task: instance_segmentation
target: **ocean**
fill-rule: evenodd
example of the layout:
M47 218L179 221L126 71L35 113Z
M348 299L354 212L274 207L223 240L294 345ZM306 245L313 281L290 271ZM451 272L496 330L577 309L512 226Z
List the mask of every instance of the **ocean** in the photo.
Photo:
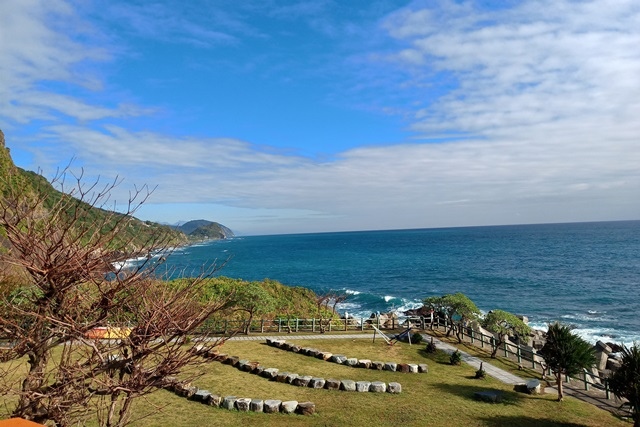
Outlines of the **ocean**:
M250 281L271 278L287 285L308 287L319 293L335 290L345 292L349 297L338 309L356 317L369 317L373 312L402 311L420 306L424 297L459 292L466 294L484 311L500 309L527 316L531 326L544 330L549 322L559 321L574 326L577 333L592 342L599 340L629 344L640 339L640 221L477 227L327 233L238 237L180 248L167 257L166 268L182 275L196 275L214 262L224 266L216 274Z

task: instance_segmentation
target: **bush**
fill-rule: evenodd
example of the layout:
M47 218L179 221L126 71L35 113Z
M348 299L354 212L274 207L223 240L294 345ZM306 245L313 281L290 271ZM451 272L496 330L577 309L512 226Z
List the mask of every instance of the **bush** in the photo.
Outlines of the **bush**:
M423 341L423 337L420 333L416 332L415 333L411 335L411 343L415 344L419 344Z
M457 349L455 352L451 354L450 359L451 366L452 365L460 365L462 360L462 358L460 353Z
M483 368L483 362L481 362L480 367L476 372L475 374L475 378L478 379L484 379L486 376L486 372Z
M436 353L437 349L437 348L433 341L429 342L428 342L425 348L425 352L431 354Z

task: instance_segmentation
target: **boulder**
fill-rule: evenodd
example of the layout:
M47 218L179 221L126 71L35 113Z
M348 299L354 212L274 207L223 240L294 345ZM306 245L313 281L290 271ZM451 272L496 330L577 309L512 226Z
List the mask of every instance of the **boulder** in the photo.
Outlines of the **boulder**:
M514 384L514 391L529 394L535 395L542 394L543 390L544 390L539 380L535 379L531 379L524 383Z
M263 412L264 404L263 400L259 399L252 399L250 403L250 404L249 408L251 412Z
M321 352L319 350L315 349L310 349L308 353L308 356L314 357L318 357Z
M249 398L238 398L235 402L235 407L238 411L243 412L248 412L250 408L251 399Z
M357 381L355 385L356 385L356 391L359 392L368 392L371 385L371 382L367 381Z
M428 365L426 364L419 364L418 367L418 372L421 373L427 373L429 372Z
M343 355L337 355L333 354L331 358L331 361L338 364L344 364L347 359L347 357Z
M251 372L253 374L257 375L261 375L265 368L258 364Z
M384 362L378 361L372 361L370 367L370 369L381 370L383 370L384 366Z
M300 415L313 415L315 412L315 404L311 402L301 402L303 403L299 403L296 409L296 413Z
M225 396L221 404L222 408L230 410L235 409L235 403L237 399L235 396Z
M299 376L293 380L292 383L293 385L301 387L307 387L309 384L312 378L311 376Z
M275 377L275 381L279 383L286 383L286 379L289 374L288 372L278 372L276 376Z
M481 401L493 403L497 403L501 401L502 400L502 396L501 392L497 391L477 391L479 392L474 392L474 399Z
M239 360L240 360L238 356L230 356L222 363L227 364L228 364L232 366L236 366L239 362Z
M396 370L397 372L408 373L410 372L410 368L409 368L408 364L402 363L398 364L397 363Z
M210 394L208 398L204 403L207 404L211 406L220 407L222 400L223 400L221 396L214 394Z
M211 394L209 391L205 390L199 390L191 396L190 399L191 400L203 403L205 403L208 399Z
M382 393L386 392L387 387L385 382L377 381L375 381L370 384L369 391L372 392L378 392Z
M327 361L331 359L333 355L332 353L328 352L320 352L317 357L322 360Z
M296 373L288 373L285 378L285 383L289 384L293 384L293 381L300 376Z
M397 368L397 364L394 362L388 362L384 363L384 370L389 371L395 372Z
M325 379L315 377L310 380L309 385L310 388L319 389L320 389L324 388L325 384Z
M298 406L298 402L296 401L284 401L283 403L282 401L280 408L280 412L287 414L291 414L295 412Z
M244 359L240 359L237 364L236 366L239 370L243 371L248 372L248 370L245 370L244 366L246 365L251 361Z
M339 380L333 379L327 379L325 382L324 388L328 390L339 390L341 382Z
M396 382L392 382L388 384L387 391L388 393L397 394L401 393L402 389L402 385Z
M358 365L358 359L356 358L347 358L345 362L344 363L345 365L350 367L354 367Z
M301 349L302 348L298 345L294 345L291 347L291 351L295 353L300 353Z
M365 359L360 359L357 366L360 368L369 369L371 365L371 360Z
M418 373L419 371L419 366L416 364L407 364L407 365L409 369L409 373Z
M282 401L278 400L274 400L268 399L270 400L264 400L263 406L264 410L264 413L276 413L280 411L280 408Z
M618 360L610 357L607 362L606 369L608 369L612 371L615 371L621 367L622 365L621 361Z
M279 370L276 368L265 368L260 375L261 376L265 378L272 379L276 378L278 374Z
M356 391L356 385L355 381L351 380L342 380L340 383L340 390L347 391Z

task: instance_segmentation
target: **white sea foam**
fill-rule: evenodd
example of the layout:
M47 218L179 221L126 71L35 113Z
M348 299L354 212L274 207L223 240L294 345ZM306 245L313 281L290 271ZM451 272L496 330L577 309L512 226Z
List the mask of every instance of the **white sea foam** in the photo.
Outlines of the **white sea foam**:
M396 299L396 297L392 296L387 296L389 295L383 297L383 298L385 302L388 302L394 299Z
M358 295L362 293L359 291L352 290L348 289L344 289L345 293L349 295Z

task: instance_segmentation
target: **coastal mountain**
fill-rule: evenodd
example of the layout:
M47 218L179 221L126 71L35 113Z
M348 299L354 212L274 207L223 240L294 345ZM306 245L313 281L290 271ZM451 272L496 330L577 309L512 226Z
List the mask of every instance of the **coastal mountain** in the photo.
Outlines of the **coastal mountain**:
M223 225L216 222L201 219L199 220L192 220L174 228L182 232L191 239L196 240L221 240L234 237L233 231Z
M10 155L10 151L5 145L5 138L3 133L0 129L0 197L6 198L18 194L26 194L41 195L45 198L44 209L52 209L65 195L58 190L42 176L34 172L21 169L15 165ZM184 233L167 226L148 221L143 221L131 216L127 223L127 227L115 237L120 239L124 242L123 249L133 252L140 248L147 247L150 241L160 234L167 237L165 243L176 246L188 243L188 239ZM78 200L72 204L67 205L67 209L73 209L79 217L78 223L81 227L89 229L94 224L108 224L122 214L114 213ZM120 242L111 242L118 246ZM0 239L2 234L0 229Z

